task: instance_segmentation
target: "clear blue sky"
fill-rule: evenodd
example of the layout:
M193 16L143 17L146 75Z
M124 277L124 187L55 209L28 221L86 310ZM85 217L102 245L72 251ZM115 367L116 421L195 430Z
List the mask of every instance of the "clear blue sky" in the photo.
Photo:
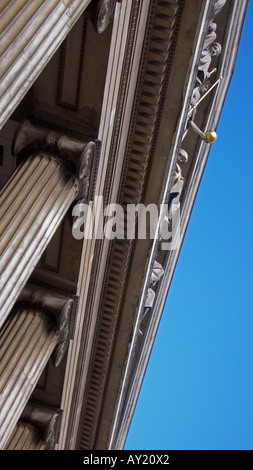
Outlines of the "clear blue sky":
M252 219L253 155L251 138L253 134L253 93L252 88L253 66L253 1L249 0L236 66L217 131L218 139L212 147L178 262L135 412L124 449L139 450L238 449L253 449L253 357L252 260L253 228Z

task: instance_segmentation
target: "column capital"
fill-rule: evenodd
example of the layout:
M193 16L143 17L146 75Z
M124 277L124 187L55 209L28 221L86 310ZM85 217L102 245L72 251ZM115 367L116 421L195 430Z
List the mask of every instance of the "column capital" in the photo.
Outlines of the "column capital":
M28 403L24 409L20 418L21 421L29 423L36 428L39 429L42 435L42 440L45 445L46 449L50 450L54 450L57 437L57 433L59 425L59 413L45 410L41 408L30 403Z
M95 159L96 145L94 141L84 142L64 134L63 132L55 131L46 127L34 125L27 119L20 123L15 134L12 145L12 151L13 155L22 159L33 155L37 155L40 152L44 152L52 157L61 161L75 176L79 182L79 190L77 195L77 199L86 198L88 193L89 183L92 171L92 166Z
M104 32L113 16L114 11L116 3L116 0L99 0L97 4L96 3L96 8L94 14L93 22L94 26L96 32L100 34Z
M33 286L26 285L22 291L18 299L18 302L26 302L33 306L47 311L51 313L55 319L55 323L58 334L58 340L52 355L53 364L56 368L60 364L69 343L70 329L72 314L74 306L74 299L65 299L57 298L48 292L31 287Z

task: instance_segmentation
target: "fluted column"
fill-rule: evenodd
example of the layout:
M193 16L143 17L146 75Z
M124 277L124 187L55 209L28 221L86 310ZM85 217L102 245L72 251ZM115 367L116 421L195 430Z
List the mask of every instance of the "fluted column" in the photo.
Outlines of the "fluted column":
M1 110L0 121L0 128L2 127L27 92L67 35L80 16L89 4L91 0L17 0L1 0L0 5L0 59L1 63L0 76L1 85L0 94L0 106Z
M62 358L62 348L58 349L59 344L61 346L62 335L67 338L66 329L70 318L73 305L73 301L56 299L48 294L35 291L21 298L21 303L18 302L0 331L0 387L1 403L0 426L0 449L4 448L42 372L52 354L57 366Z
M88 183L95 145L93 142L86 144L74 142L65 136L35 127L25 122L17 134L14 145L14 152L18 155L25 155L25 159L0 192L0 325L2 325L42 254L70 206L77 196L86 191Z
M32 425L28 423L20 421L18 422L10 439L4 450L46 450L45 442L44 444L41 434L38 429Z
M54 450L56 442L59 423L59 415L50 411L47 411L29 404L25 408L10 437L4 449L5 450Z

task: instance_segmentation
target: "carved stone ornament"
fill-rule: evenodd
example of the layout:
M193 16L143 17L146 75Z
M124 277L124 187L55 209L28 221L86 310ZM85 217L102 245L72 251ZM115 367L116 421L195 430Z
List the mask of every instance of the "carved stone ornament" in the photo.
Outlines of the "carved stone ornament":
M54 351L53 350L52 358L54 366L56 367L60 364L67 349L68 348L70 332L70 327L71 317L74 303L71 299L65 302L65 303L61 312L60 317L58 323L59 339Z
M30 286L26 286L21 293L18 300L22 302L27 302L46 310L50 311L53 315L55 319L56 323L56 328L58 332L58 341L52 355L53 364L56 368L60 364L67 349L69 343L70 327L71 317L74 305L74 301L71 299L60 299L53 296L51 294L38 289L34 289Z
M188 154L185 150L181 148L179 152L178 161L181 164L183 164L187 162L188 160Z
M211 129L207 129L205 132L200 129L194 120L199 103L216 87L223 77L220 75L216 82L211 86L210 78L213 73L217 71L216 67L212 67L212 61L222 53L222 45L216 41L217 35L216 30L218 25L212 21L220 12L226 3L226 0L217 0L213 2L211 10L211 16L205 38L199 62L195 86L192 96L190 109L188 113L188 117L184 134L182 140L183 141L190 129L196 133L206 144L213 144L217 139L217 135L215 131ZM186 151L181 148L178 159L178 163L186 163L188 159L188 155Z
M173 186L178 182L182 175L182 170L179 164L176 164L176 166L173 176Z
M89 185L89 180L91 173L92 164L95 157L96 148L96 144L92 141L85 143L76 140L58 132L52 131L44 127L34 125L28 120L24 120L18 128L13 141L12 152L15 156L19 156L23 157L43 151L49 153L54 157L59 159L74 173L80 184L80 190L77 196L78 199L87 195L87 188Z
M151 275L151 280L152 284L159 282L164 273L164 269L163 269L162 265L155 260L154 263Z
M151 308L153 305L155 297L155 293L153 289L151 288L149 288L148 291L145 303L145 308L147 307Z
M226 0L215 0L212 7L211 17L212 15L212 20L218 15L226 3Z
M100 0L96 8L96 11L94 19L94 25L96 32L100 34L105 31L112 17L114 9L115 4L115 0Z

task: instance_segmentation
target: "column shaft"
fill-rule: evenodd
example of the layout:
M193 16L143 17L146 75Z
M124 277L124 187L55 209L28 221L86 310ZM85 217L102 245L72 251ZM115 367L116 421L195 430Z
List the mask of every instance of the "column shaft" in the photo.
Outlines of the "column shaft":
M0 218L1 222L0 231L0 325L2 325L21 291L31 274L43 252L78 192L78 179L68 171L60 161L45 153L41 153L36 156L29 157L16 171L0 192Z
M30 424L22 422L18 422L7 444L3 450L45 450L45 446L43 442L40 434L35 427L30 425Z
M0 101L1 112L0 121L0 128L3 126L14 110L25 95L68 34L75 23L89 4L91 0L52 0L48 1L42 0L1 0L0 5L0 51L1 65L0 76L1 80Z
M23 307L11 313L1 330L0 335L0 392L2 405L0 419L0 449L4 448L35 386L58 341L58 334L55 327L55 322L51 316L45 312L27 307Z

